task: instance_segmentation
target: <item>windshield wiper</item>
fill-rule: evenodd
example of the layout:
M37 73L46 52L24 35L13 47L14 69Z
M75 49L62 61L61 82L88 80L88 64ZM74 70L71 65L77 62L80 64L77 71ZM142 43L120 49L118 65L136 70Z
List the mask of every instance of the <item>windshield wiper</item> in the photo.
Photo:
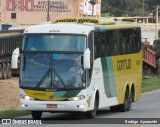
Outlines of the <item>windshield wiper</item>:
M49 74L51 72L52 74L52 70L49 68L46 72L38 83L36 87L37 88L39 88L43 82ZM66 85L65 84L59 75L55 70L56 69L53 69L59 80L64 87L65 89L66 87ZM51 83L52 85L52 81L51 79Z
M39 88L43 82L49 74L51 71L51 85L52 83L52 71L54 71L62 85L63 85L65 89L66 87L66 86L62 79L55 69L53 68L52 63L53 65L52 59L53 58L50 59L51 61L48 69L41 79L36 86L36 88Z
M64 87L65 89L66 87L66 86L62 79L58 73L54 68L53 70L57 76L59 80Z
M36 88L39 88L40 86L46 78L50 72L50 67L43 76L36 86Z

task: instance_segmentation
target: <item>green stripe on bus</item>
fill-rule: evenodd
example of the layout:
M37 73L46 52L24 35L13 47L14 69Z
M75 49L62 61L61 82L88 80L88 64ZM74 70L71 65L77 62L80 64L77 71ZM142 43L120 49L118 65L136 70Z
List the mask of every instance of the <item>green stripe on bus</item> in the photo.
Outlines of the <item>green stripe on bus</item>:
M73 97L78 95L78 93L82 90L69 90L71 91L67 91L63 96L63 97L68 98Z
M110 57L106 58L105 57L101 58L101 59L103 74L103 78L104 84L106 95L108 98L114 97L116 96L115 83L114 76L114 72L112 62L112 58Z
M58 97L59 98L64 96L67 92L68 91L62 91L60 92L56 92L54 93L54 97Z

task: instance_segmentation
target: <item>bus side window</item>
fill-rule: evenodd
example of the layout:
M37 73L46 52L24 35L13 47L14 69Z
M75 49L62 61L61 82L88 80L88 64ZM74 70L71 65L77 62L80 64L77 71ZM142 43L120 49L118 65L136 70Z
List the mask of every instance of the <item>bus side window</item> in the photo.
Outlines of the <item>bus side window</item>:
M95 32L94 35L94 51L95 59L101 57L107 56L108 55L108 51L106 49L106 36L105 32Z
M132 42L131 38L132 39L130 36L132 35L132 30L128 29L124 29L126 30L122 30L121 32L123 36L123 39L124 43L123 44L125 53L124 51L122 54L127 54L131 53L132 48L131 48L130 44L131 46L131 40Z
M87 87L90 85L91 79L93 68L93 64L94 58L93 54L94 50L93 51L94 46L93 39L94 35L93 37L94 33L93 31L91 32L90 33L88 37L88 48L90 49L90 53L91 59L90 58L91 62L91 68L86 70L85 69L86 78L85 76L87 83Z
M93 46L94 48L93 39L93 34L95 33L91 32L88 37L88 48L90 49L91 63L93 63L93 58L94 60L93 55Z
M134 49L132 45L133 45L134 41L134 34L133 31L131 35L130 33L129 40L129 49L127 49L131 51L128 53L134 53Z
M105 46L106 44L105 50L106 48L107 55L108 55L112 54L110 52L111 45L113 41L113 39L112 32L110 31L106 31L106 37L105 44L106 42Z
M100 57L100 43L99 32L94 32L94 55L95 59L99 57Z
M108 51L108 55L110 56L115 55L115 31L106 31L106 48Z
M105 32L101 32L100 35L99 39L100 37L100 49L99 53L100 51L100 56L103 57L104 57L108 55L108 51L106 49L106 41Z
M120 50L118 54L118 55L122 54L120 55L126 54L126 45L125 32L124 30L120 30L119 33L119 37L118 35L119 39L119 48L120 46L119 50Z
M134 44L135 51L133 52L139 52L141 49L141 35L140 37L141 33L141 30L139 29L135 29L134 32L134 41L136 42L133 42Z

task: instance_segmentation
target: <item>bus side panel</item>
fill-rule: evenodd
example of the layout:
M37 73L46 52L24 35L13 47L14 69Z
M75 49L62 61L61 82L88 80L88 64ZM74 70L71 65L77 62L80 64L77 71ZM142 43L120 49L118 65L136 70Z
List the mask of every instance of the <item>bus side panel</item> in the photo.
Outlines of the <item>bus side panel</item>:
M99 58L94 61L93 68L92 79L92 83L94 80L94 85L93 83L91 84L93 88L94 89L99 91L99 108L105 107L108 106L116 105L118 104L116 91L115 88L114 82L113 71L112 67L110 67L110 63L111 59L110 58L107 62L107 58L103 57L105 58ZM110 75L109 71L112 71L112 74Z
M140 98L141 94L142 76L142 59L141 52L142 54L141 50L140 53L131 54L118 56L113 56L112 59L113 63L112 64L114 65L114 69L116 89L118 96L118 103L121 104L124 102L124 98L127 84L131 90L132 85L134 85L135 90L135 94L134 101L138 100Z

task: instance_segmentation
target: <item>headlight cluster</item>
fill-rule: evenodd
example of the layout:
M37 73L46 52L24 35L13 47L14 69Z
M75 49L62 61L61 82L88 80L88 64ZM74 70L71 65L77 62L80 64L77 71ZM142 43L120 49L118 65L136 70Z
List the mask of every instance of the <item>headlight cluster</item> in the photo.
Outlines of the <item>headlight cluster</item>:
M31 97L26 95L20 94L21 99L28 100L35 100L35 98Z
M82 100L86 97L83 95L79 96L73 97L72 98L68 98L69 101L77 101Z

